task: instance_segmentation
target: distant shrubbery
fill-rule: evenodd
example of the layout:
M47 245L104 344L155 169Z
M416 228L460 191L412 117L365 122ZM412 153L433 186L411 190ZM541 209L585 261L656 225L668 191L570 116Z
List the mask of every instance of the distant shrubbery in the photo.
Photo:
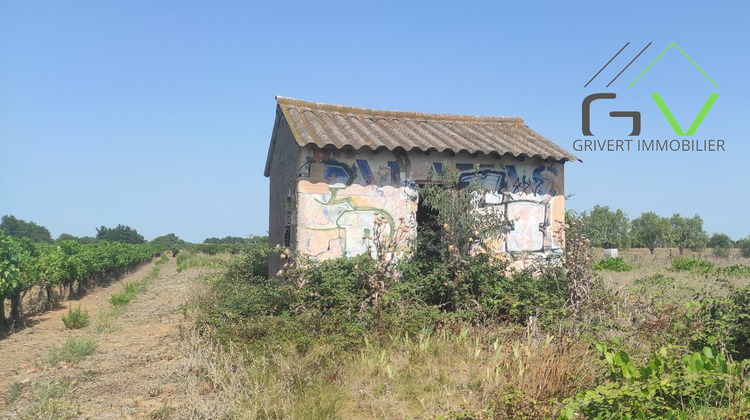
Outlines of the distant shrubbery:
M100 240L112 242L119 242L133 244L142 244L146 242L143 236L139 234L137 230L125 225L119 224L114 228L109 228L105 226L96 229L97 233L96 238Z
M708 261L703 260L697 257L684 257L680 258L674 258L672 261L672 267L676 270L691 271L695 271L707 273L711 272L714 269L715 265Z
M207 238L202 242L205 244L223 244L246 245L252 245L258 242L262 237L258 236L243 237L227 236L221 239L214 237Z
M620 272L633 270L633 267L629 265L620 257L616 257L614 258L606 258L595 263L593 268L596 270L603 270Z
M33 242L44 242L51 243L52 239L49 231L46 227L38 225L34 222L27 222L24 220L18 219L12 215L4 215L0 224L0 232L7 236L17 239L26 238Z

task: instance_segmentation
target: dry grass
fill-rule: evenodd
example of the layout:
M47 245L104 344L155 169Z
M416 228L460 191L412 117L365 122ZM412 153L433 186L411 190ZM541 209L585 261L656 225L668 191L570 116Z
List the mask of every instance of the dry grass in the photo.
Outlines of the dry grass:
M721 267L737 264L750 265L750 259L742 258L736 250L726 258L717 258L710 249L700 253L685 251L681 256L677 248L667 249L656 249L653 255L646 249L638 249L620 250L619 255L628 264L635 268L630 271L619 272L607 271L597 271L607 287L613 294L612 307L602 315L605 319L597 320L600 327L596 335L599 340L608 341L615 338L620 339L626 347L637 353L647 354L656 346L662 345L668 334L674 333L675 320L686 313L685 303L706 296L726 296L732 288L747 287L750 283L750 278L739 276L730 276L722 278L697 272L673 270L672 259L680 257L698 257ZM603 255L602 249L594 249L595 260L601 259Z
M179 254L176 259L177 267L178 272L191 268L199 267L212 269L221 268L225 268L233 262L240 258L240 256L227 253L222 253L211 255L195 252L186 251Z
M622 272L601 271L599 273L611 289L620 293L625 292L632 292L636 290L636 280L659 274L670 277L674 279L673 286L666 290L668 298L684 300L698 293L713 293L721 296L726 292L724 283L713 278L709 278L699 273L672 270L672 259L681 257L677 248L661 248L655 250L654 256L646 249L631 249L619 252L620 256L630 265L636 268L632 271ZM737 250L733 250L728 258L719 258L714 256L710 249L698 253L685 251L682 257L699 257L720 266L727 266L737 264L750 265L750 259L742 258ZM750 285L750 279L739 277L729 277L729 282L736 287L742 287ZM602 249L594 249L596 260L601 259L603 255Z
M187 355L185 369L191 372L192 411L182 415L198 418L320 419L327 418L389 419L396 418L432 418L463 413L489 418L495 415L508 419L523 412L535 419L559 413L558 401L593 383L596 373L586 344L578 342L569 343L552 337L520 341L489 330L468 328L456 333L446 331L436 336L426 332L414 337L407 336L372 339L356 354L341 354L324 345L313 346L306 354L300 354L292 347L262 354L247 353L234 346L223 348L193 331L185 334L182 351Z

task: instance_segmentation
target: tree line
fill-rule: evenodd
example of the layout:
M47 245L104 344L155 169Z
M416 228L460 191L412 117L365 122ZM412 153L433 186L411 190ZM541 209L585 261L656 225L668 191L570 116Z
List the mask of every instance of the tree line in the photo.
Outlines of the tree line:
M619 209L613 211L607 206L595 205L592 210L581 212L580 217L583 224L584 235L590 240L593 247L626 249L632 247L648 248L652 255L656 248L677 247L681 255L686 249L697 253L711 247L715 255L722 257L728 256L732 248L737 247L744 257L750 257L750 236L734 242L730 236L724 233L715 233L709 237L703 227L703 219L697 214L692 217L683 217L678 212L669 217L663 217L653 212L645 212L631 221L625 212Z
M96 229L96 236L76 236L63 232L56 240L52 239L50 232L47 228L32 221L28 222L11 215L4 215L0 223L0 231L6 236L18 239L25 238L35 243L49 243L67 241L75 241L81 244L89 244L99 241L116 242L132 244L142 244L147 243L158 246L162 249L170 249L181 248L189 244L173 233L159 236L149 242L136 230L127 225L119 224L113 229L103 225ZM263 240L262 236L251 235L247 237L227 236L223 238L209 237L204 240L202 244L237 245L254 245Z

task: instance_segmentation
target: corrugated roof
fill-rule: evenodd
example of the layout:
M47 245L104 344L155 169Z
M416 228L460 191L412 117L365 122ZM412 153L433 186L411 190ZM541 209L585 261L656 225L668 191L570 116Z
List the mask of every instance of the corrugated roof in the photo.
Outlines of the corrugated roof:
M564 162L579 159L525 125L522 117L509 117L473 116L378 110L313 102L277 96L278 106L289 124L299 146L315 145L321 148L328 146L338 148L350 147L355 149L368 148L373 150L384 147L391 151L399 147L409 151L414 150L458 153L462 152L536 157ZM265 170L268 174L271 153Z

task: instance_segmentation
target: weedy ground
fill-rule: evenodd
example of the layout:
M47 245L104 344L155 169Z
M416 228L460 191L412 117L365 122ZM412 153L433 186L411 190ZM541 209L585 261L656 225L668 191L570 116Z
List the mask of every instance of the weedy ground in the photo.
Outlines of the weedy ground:
M373 328L356 328L349 320L361 318L356 301L346 312L320 313L326 291L342 287L338 282L313 289L319 295L302 297L251 280L237 269L238 257L186 253L162 263L159 271L147 265L119 283L95 291L74 304L92 313L92 324L76 330L65 330L61 319L68 309L40 314L34 325L1 341L0 371L9 373L0 385L0 418L144 418L386 419L397 418L492 419L536 419L565 417L566 410L581 409L576 398L600 385L621 383L638 388L638 380L611 377L611 367L598 348L620 355L614 349L624 349L637 364L664 348L676 358L666 361L677 373L682 356L694 353L692 330L731 329L735 318L710 319L689 304L718 302L749 283L742 271L676 270L672 262L679 251L658 250L652 257L647 250L620 251L624 262L634 268L628 271L596 271L607 291L591 295L592 303L575 314L563 311L532 318L540 325L531 325L525 317L490 319L416 305L417 312L402 308L358 321ZM688 418L729 418L747 409L747 382L741 381L721 393L719 407L683 406ZM688 377L664 376L659 379L714 396L716 390L697 387L689 378L701 378L699 371ZM719 267L750 266L750 260L738 258L718 259L707 253L698 257ZM127 304L115 305L111 296L129 291L123 284L140 284ZM626 404L622 387L613 387L608 395ZM397 328L382 328L377 325L394 325L394 319L411 319ZM416 320L440 319L415 328ZM695 316L704 324L690 324ZM239 266L254 266L252 260Z
M609 396L626 404L627 389L639 386L639 379L611 378L611 367L596 349L595 343L615 343L626 358L626 347L633 360L645 359L663 347L670 349L668 363L676 369L661 379L666 383L684 381L686 388L694 385L681 374L680 358L695 351L690 347L694 340L699 353L705 337L691 337L689 305L708 296L719 299L748 284L748 274L731 275L674 269L672 259L680 257L677 250L657 250L655 256L637 249L620 252L630 271L598 271L605 290L591 296L593 303L576 314L563 312L538 328L504 319L478 321L455 313L417 331L406 328L367 329L341 333L341 328L326 329L341 340L315 336L314 327L300 329L294 320L305 316L307 309L293 308L297 316L284 312L284 292L235 274L209 278L203 291L185 310L195 327L186 331L183 348L191 375L194 406L182 414L200 418L371 418L520 419L565 418L566 412L582 409L576 397L604 383L618 384ZM739 375L740 386L727 393L739 403L726 408L690 406L686 401L679 409L688 417L727 418L750 409L746 376ZM750 261L735 256L725 259L686 253L683 257L700 257L720 268L738 264L750 266ZM246 305L261 289L267 317ZM318 300L327 300L321 289L311 289ZM406 316L427 317L431 316L406 310ZM662 406L650 408L655 412L668 412ZM708 401L715 391L703 390ZM706 333L717 325L705 323ZM356 309L347 316L355 317Z

